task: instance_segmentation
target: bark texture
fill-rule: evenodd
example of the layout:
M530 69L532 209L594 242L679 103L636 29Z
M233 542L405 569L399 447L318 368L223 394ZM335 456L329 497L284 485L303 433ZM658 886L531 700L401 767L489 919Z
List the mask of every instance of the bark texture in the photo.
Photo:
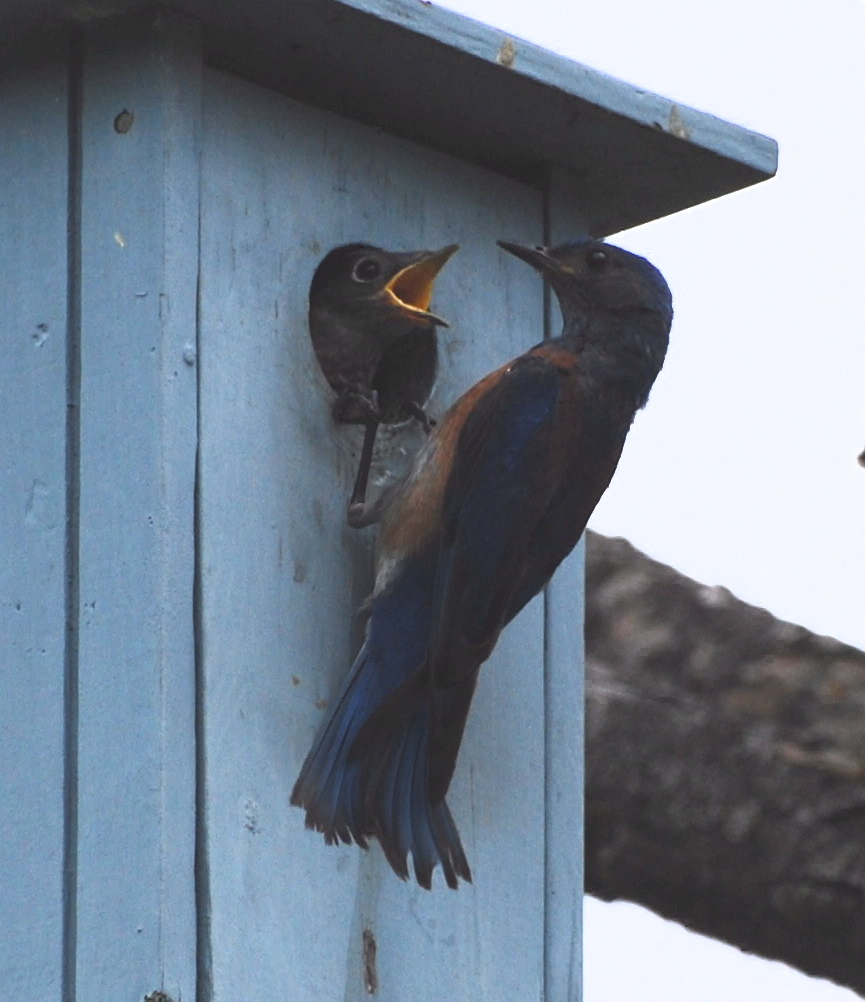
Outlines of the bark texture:
M586 891L605 900L629 899L702 933L852 988L865 997L865 653L825 637L817 636L738 600L723 588L703 586L646 557L625 541L589 533L587 552L587 716Z

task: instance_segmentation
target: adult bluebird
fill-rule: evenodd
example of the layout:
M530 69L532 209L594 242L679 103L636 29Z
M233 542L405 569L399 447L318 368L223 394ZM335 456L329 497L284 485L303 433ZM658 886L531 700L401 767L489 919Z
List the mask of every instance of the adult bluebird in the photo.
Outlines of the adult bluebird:
M338 246L329 252L317 267L309 291L309 326L313 346L324 375L337 394L332 412L338 422L364 424L365 434L358 472L349 505L348 518L350 525L365 524L365 494L375 439L379 423L397 423L415 416L428 431L432 425L423 409L431 392L437 372L437 326L448 326L446 321L429 310L435 278L458 246L452 244L438 251L392 252L362 243Z
M446 797L481 664L489 657L502 630L543 586L578 541L595 506L611 480L636 411L643 407L664 361L672 319L671 292L659 271L643 258L599 241L581 240L550 248L499 244L546 275L558 296L564 320L562 335L542 343L482 379L452 406L423 447L411 474L382 520L375 585L365 640L340 695L306 759L292 793L292 802L306 809L306 825L324 833L327 843L378 840L394 872L407 879L410 852L418 884L429 889L433 870L439 864L450 888L472 876Z

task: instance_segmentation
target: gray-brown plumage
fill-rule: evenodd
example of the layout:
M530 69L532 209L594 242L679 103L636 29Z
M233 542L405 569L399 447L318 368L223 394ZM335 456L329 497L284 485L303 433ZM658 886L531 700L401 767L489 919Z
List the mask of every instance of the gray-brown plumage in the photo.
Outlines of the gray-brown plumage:
M348 515L350 525L365 525L365 493L378 425L396 423L416 417L428 431L432 425L424 410L437 374L437 326L448 326L446 321L429 310L435 277L458 247L452 244L438 251L392 252L366 244L356 243L336 247L325 256L314 274L309 293L309 324L313 347L326 379L337 393L332 412L337 422L362 424L366 427L363 448Z

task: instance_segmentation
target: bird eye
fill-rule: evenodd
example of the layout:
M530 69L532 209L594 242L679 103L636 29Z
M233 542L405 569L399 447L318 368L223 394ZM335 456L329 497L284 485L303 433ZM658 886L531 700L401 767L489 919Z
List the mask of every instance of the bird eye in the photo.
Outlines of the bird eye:
M608 263L608 256L603 250L597 249L592 249L587 256L587 262L590 268L597 270L601 269Z
M362 258L355 266L352 273L353 279L357 281L367 283L376 279L381 273L381 267L378 261L372 258Z

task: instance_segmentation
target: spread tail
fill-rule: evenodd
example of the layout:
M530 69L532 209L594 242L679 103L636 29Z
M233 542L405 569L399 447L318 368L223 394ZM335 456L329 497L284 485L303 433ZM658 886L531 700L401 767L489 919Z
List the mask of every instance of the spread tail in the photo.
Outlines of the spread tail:
M430 743L432 707L420 672L391 692L385 691L379 675L368 660L365 646L353 667L339 701L307 757L292 792L291 803L306 809L306 825L323 833L328 844L352 841L367 849L369 837L377 838L391 867L403 880L409 877L407 857L411 852L417 883L429 890L434 867L440 864L448 887L457 888L459 878L471 882L471 874L455 823L443 797L435 804L430 802Z

